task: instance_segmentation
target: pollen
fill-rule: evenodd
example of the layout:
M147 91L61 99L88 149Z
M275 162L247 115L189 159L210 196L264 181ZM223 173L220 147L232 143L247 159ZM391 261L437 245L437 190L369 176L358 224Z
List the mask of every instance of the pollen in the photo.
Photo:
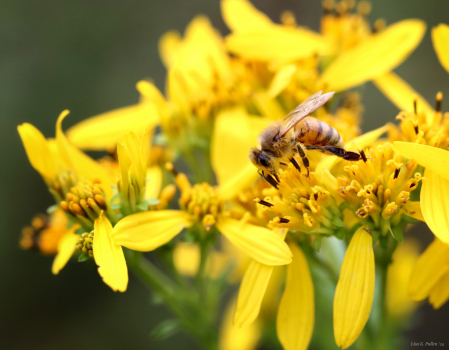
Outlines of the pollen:
M84 233L80 235L80 237L79 241L76 245L76 248L82 252L83 253L90 256L91 257L93 257L93 247L94 231L89 232L91 233Z
M182 210L186 211L195 217L203 226L208 232L215 223L218 215L222 209L222 202L217 193L217 189L207 183L196 184L192 186L185 175L186 174L180 173L176 176L175 181L181 191L181 195L179 201L180 206Z
M98 180L91 181L86 180L77 182L76 186L72 187L65 197L66 200L60 202L61 208L67 213L79 219L83 223L91 223L90 227L93 225L93 221L99 216L102 210L107 210L108 208L104 193L101 184L102 183Z
M417 166L415 161L406 162L402 156L394 153L391 144L387 143L382 145L378 145L375 149L365 150L368 156L366 162L359 162L355 165L344 166L345 175L338 178L338 193L348 204L350 209L361 222L377 229L384 234L389 233L391 228L398 226L402 229L406 222L401 215L413 212L412 208L416 208L415 203L410 200L412 191L416 189L422 178L421 173L415 173Z

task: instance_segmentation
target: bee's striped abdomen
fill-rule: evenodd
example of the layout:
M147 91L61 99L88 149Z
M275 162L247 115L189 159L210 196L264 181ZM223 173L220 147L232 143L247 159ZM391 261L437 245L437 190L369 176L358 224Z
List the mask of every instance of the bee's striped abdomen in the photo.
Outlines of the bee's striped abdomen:
M319 146L328 146L343 147L343 141L341 137L337 131L332 127L326 123L318 120L314 118L305 118L303 122L299 123L296 129L297 135L296 140L306 145Z

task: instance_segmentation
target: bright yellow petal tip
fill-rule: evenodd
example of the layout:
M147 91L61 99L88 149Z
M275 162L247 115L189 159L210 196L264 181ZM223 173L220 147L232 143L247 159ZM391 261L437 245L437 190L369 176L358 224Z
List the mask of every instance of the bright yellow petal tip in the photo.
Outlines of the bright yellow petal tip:
M270 29L272 28L273 24L268 16L258 10L252 5L250 1L244 0L221 0L221 8L223 19L231 31L240 33L251 32Z
M449 272L449 246L438 239L435 239L420 256L413 268L408 287L408 291L411 298L416 301L422 300L429 296L431 291L437 284L439 280Z
M280 303L278 311L276 325L278 337L285 350L307 350L313 332L315 317L314 290L310 272L307 261L304 254L300 248L294 244L288 244L293 254L293 260L291 264L287 266L287 276L285 290Z
M440 24L432 29L432 39L435 51L441 64L445 69L445 70L449 72L449 26L446 24Z
M416 19L408 19L394 24L378 34L374 35L370 38L363 41L355 47L344 52L336 59L329 66L323 73L319 83L325 85L327 90L332 90L341 91L358 85L389 72L403 62L418 45L422 39L426 29L426 25L423 21Z
M52 267L52 274L57 275L61 269L65 266L73 254L80 236L76 234L71 230L66 233L61 239L58 244L58 252L53 262Z
M426 100L409 85L397 75L391 72L384 75L377 77L373 82L385 96L391 100L391 102L397 106L399 110L409 112L414 112L414 102L416 99L417 113L425 113L427 118L433 118L434 112L433 108L428 104Z
M111 237L112 230L112 226L108 219L102 214L94 221L94 232L93 251L95 262L99 266L98 271L104 282L106 284L113 290L122 292L126 291L128 280L128 274L126 262L123 252L122 247L114 243Z
M182 211L172 210L163 210L161 211L142 212L128 216L119 221L113 230L112 237L115 243L137 251L150 251L159 247L168 242L184 229L192 224L192 218L189 214Z
M292 253L282 237L273 231L262 227L253 225L229 218L223 218L218 221L216 226L220 232L228 238L231 243L255 260L263 264L273 266L289 264L292 260Z
M56 161L52 155L48 142L39 130L32 125L27 123L18 126L18 131L20 136L29 160L33 168L38 171L47 183L53 181L56 175L57 167Z
M234 318L234 324L239 327L245 327L249 325L257 318L266 289L274 267L262 264L256 261L252 260L245 273L239 291L237 306Z
M369 317L374 297L375 265L372 243L372 237L366 227L361 227L356 232L352 238L345 255L341 269L339 280L337 284L334 300L334 334L337 346L347 349L358 337L362 331Z

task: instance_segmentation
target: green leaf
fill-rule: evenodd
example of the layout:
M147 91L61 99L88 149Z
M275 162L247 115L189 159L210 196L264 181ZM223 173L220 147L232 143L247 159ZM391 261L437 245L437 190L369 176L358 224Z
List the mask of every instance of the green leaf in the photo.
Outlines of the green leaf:
M82 228L80 228L76 230L75 233L76 234L80 235L86 232L86 230Z
M155 339L159 340L163 340L168 338L176 333L180 330L180 324L178 320L174 319L169 319L162 322L154 328L150 335L152 337Z
M344 222L339 218L340 217L334 216L331 221L333 225L337 226L338 227L343 227L345 226Z
M121 204L119 203L115 203L111 205L111 209L119 209L121 208Z
M78 261L79 262L83 262L89 260L91 257L88 255L84 253L83 253L79 256Z
M397 227L393 227L390 231L395 240L396 240L401 243L401 241L402 243L404 238L403 236L403 232L401 228Z
M46 211L48 215L49 215L55 212L59 207L57 204L55 204L53 205L49 207L48 207Z
M142 211L147 211L148 209L148 204L144 201L142 202L140 202L136 207Z
M159 202L159 200L154 198L150 198L146 199L147 204L150 205L157 205Z

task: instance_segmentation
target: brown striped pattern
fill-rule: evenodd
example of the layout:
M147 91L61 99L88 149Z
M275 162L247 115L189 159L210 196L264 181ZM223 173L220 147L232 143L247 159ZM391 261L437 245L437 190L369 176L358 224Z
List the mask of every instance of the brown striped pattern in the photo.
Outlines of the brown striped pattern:
M296 140L306 145L317 146L343 146L343 142L340 135L336 130L326 123L325 123L314 118L308 117L301 122L295 127L295 131L297 135Z

